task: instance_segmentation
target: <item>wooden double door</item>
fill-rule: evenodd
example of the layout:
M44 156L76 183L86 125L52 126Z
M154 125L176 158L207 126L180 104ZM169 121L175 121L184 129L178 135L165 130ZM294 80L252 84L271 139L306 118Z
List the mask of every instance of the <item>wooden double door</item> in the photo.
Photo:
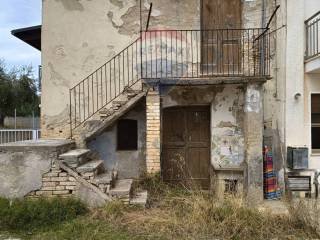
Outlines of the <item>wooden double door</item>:
M163 140L162 163L162 171L164 180L171 183L183 184L184 186L191 187L197 186L208 190L210 181L210 107L198 106L196 107L177 107L164 109L163 116Z
M220 74L229 75L238 74L241 64L242 59L241 46L241 40L243 32L241 29L242 13L242 5L241 0L201 0L201 64L202 74Z

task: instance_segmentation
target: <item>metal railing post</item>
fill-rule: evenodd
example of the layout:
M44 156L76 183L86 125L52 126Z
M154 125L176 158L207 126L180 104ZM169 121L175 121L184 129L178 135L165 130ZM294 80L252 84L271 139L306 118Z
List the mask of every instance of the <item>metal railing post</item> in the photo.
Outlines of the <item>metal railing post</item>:
M70 127L70 137L72 140L72 98L71 94L72 90L70 88L69 93L69 111Z

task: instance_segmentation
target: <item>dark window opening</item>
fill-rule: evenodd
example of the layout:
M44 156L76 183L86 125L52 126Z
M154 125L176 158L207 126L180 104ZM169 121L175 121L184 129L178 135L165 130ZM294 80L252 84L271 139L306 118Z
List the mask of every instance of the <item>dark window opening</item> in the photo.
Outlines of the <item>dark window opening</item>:
M311 97L311 129L312 145L312 149L320 151L320 94L312 94Z
M117 126L117 150L137 150L138 146L138 124L136 120L122 119L124 120L119 120Z
M225 182L225 193L232 194L238 193L237 192L237 184L238 180L234 180L226 179L224 180Z

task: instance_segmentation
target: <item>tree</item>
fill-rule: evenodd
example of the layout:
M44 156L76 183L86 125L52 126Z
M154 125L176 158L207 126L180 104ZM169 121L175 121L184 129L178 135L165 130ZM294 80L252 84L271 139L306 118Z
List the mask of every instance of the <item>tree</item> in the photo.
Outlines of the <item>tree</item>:
M40 111L39 106L40 102L40 98L38 95L38 91L37 87L36 80L32 75L32 67L22 67L18 69L14 68L7 72L4 61L0 61L0 125L3 125L3 121L5 116L14 116L14 112L15 108L18 116L31 116L33 112L36 116L40 116Z
M14 108L13 105L12 86L12 82L9 75L6 71L3 61L1 61L0 64L0 125L3 125L3 121L5 116L10 115L10 111Z

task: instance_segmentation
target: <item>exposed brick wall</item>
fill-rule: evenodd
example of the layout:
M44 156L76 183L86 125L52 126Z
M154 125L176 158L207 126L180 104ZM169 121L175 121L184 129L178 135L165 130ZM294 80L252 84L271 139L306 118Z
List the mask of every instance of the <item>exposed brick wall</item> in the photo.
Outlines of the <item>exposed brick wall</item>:
M146 99L146 139L147 143L146 148L146 165L148 173L155 173L160 171L160 135L161 137L160 130L160 98L159 91L153 90L148 92Z
M30 192L27 196L30 197L42 197L40 196L47 197L66 197L70 196L75 193L75 192L77 188L77 184L76 179L57 167L53 166L51 170L47 173L43 174L42 181L42 187L38 190Z

